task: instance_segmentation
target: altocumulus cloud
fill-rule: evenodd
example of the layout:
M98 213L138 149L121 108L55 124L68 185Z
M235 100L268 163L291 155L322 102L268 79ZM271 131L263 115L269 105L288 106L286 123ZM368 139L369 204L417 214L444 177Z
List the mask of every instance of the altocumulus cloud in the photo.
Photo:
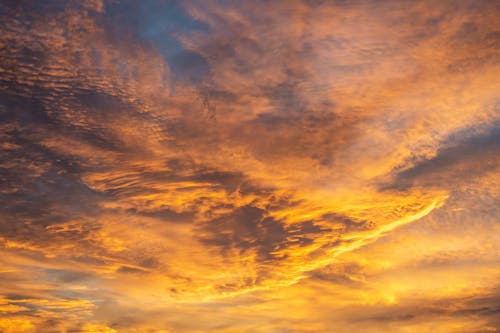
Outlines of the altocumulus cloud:
M245 1L234 3L219 1L4 1L0 6L0 249L0 332L365 332L381 331L498 332L499 225L499 141L500 9L494 1L311 1Z

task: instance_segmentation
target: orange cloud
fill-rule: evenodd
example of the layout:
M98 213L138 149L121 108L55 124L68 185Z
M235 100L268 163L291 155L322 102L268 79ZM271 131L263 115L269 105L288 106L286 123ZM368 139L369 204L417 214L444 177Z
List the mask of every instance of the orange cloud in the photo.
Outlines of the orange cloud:
M192 0L183 2L143 1L102 1L2 4L0 31L0 250L0 332L331 332L403 332L408 331L481 332L498 330L498 227L498 75L498 6L488 1L397 2L391 1L292 1L231 3Z

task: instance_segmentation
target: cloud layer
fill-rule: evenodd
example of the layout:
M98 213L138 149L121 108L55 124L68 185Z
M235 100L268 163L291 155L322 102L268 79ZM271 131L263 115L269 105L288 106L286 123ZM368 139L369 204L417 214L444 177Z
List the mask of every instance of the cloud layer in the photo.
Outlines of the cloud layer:
M245 2L205 1L26 1L7 1L0 5L0 248L0 332L427 332L496 332L499 328L499 180L500 7L493 1L307 1Z

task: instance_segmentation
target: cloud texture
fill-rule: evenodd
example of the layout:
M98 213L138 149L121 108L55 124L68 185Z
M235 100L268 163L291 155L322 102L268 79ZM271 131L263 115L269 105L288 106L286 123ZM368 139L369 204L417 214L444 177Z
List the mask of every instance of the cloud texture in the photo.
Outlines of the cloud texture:
M500 226L499 158L500 154L500 6L496 1L242 1L22 1L4 1L0 6L0 332L495 332L500 330Z

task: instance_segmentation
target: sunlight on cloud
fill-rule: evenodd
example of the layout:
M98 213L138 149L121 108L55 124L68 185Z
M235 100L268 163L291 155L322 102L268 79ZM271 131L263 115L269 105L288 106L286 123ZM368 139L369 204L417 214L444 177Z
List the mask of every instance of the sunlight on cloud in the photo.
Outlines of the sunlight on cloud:
M7 2L0 5L0 208L0 332L388 332L498 332L500 259L499 194L499 7L492 1L323 1L229 2L217 1L102 1Z

